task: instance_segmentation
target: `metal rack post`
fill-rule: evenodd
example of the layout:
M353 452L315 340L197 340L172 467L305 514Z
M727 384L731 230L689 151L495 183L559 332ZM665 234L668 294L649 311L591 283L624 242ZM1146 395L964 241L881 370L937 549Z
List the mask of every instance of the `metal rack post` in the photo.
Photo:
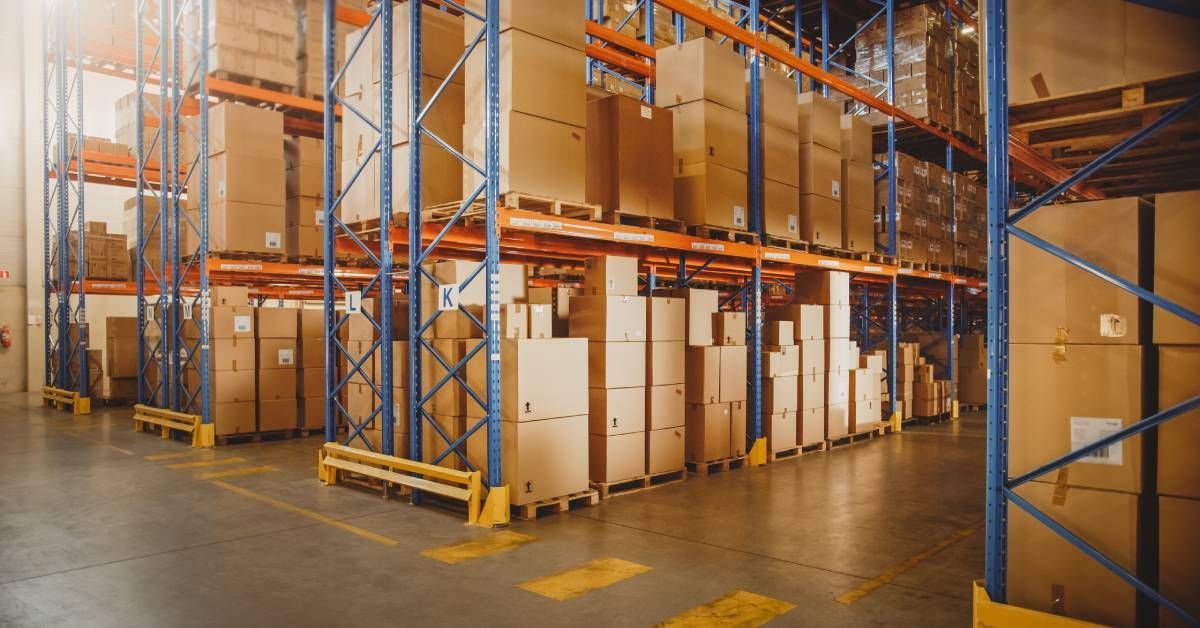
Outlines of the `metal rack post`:
M752 48L746 47L746 53L749 58L748 131L749 168L747 185L750 220L750 230L758 234L761 240L766 236L764 208L764 174L762 132L762 66L761 57L757 45ZM761 363L763 306L762 299L762 260L755 260L752 271L749 304L751 311L747 313L746 320L749 327L749 411L752 415L746 423L749 430L747 451L766 446L757 444L763 436ZM749 0L748 28L757 34L762 34L765 29L760 19L760 0ZM764 450L761 463L766 463Z
M898 350L898 277L892 277L888 283L887 302L886 341L888 345L887 371L890 412L890 419L894 429L901 426L903 418L903 413L899 403L897 386ZM896 154L895 115L889 115L887 126L888 229L888 255L897 257L898 218L896 208ZM895 107L895 0L886 0L887 82L887 104Z

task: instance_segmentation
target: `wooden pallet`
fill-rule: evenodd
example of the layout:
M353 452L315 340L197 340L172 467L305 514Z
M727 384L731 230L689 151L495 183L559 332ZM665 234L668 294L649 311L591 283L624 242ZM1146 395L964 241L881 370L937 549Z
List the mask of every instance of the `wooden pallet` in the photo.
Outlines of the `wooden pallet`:
M859 259L860 253L844 249L819 245L810 245L810 251L817 254L835 258L848 259Z
M259 261L276 262L284 263L288 261L288 257L282 253L268 253L249 251L217 250L210 250L209 254L223 259L234 260Z
M696 237L714 240L719 240L749 244L755 244L758 240L758 235L751 232L707 225L687 225L687 234Z
M951 265L936 263L927 263L926 266L928 270L936 272L948 273L952 273L952 267Z
M804 252L810 251L810 246L808 242L801 240L796 240L767 234L763 239L763 245L768 246L787 249Z
M982 412L986 410L986 405L982 404L964 404L960 403L959 406L960 415L964 412Z
M215 437L216 444L220 446L225 446L233 444L256 443L268 441L290 440L298 435L296 428L290 429L254 432L238 434L220 435Z
M687 467L676 470L633 478L619 482L603 483L591 482L591 486L599 492L601 500L617 496L635 493L684 481L687 479Z
M532 520L542 515L565 513L573 507L593 506L599 503L600 496L598 491L591 489L555 498L551 498L521 505L515 505L511 507L513 516L523 520Z
M291 95L294 95L299 91L295 85L288 85L259 78L240 74L224 70L216 70L211 73L213 77L223 80Z
M861 442L885 435L888 423L880 420L869 429L831 439L826 439L826 448L831 449Z
M782 450L778 452L768 452L768 462L773 462L797 458L807 454L826 451L827 445L825 441L816 443L805 446L798 446Z
M677 219L646 216L617 211L604 213L602 221L609 224L631 226L677 233L684 233L685 225L683 221Z
M517 192L508 192L501 195L502 203L505 207L589 221L600 221L602 217L602 207L597 204L566 201L543 196L534 195Z
M860 253L858 259L861 261L896 266L898 261L898 257L880 253Z
M696 475L705 476L715 473L744 467L747 459L745 455L704 462L687 461L685 464L688 470Z

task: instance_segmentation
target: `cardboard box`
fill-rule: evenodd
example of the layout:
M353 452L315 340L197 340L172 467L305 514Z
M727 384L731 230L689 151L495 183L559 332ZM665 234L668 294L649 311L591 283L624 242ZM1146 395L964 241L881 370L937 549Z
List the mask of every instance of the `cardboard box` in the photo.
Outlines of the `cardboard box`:
M641 476L646 474L646 437L643 431L610 436L589 434L589 457L590 477L593 482L609 483L618 482Z
M745 312L717 312L712 315L714 339L716 344L720 346L745 346L746 326Z
M670 384L647 387L646 408L646 430L659 430L674 427L680 427L684 426L685 402L685 386L681 384Z
M393 341L391 350L392 360L392 387L407 387L409 383L409 343L405 341ZM383 386L383 376L382 369L383 359L382 350L377 350L373 355L373 361L371 365L375 385ZM305 369L323 367L322 363L312 365L302 364ZM427 387L431 387L434 382L424 380L423 384ZM301 356L307 355L302 341ZM424 360L430 358L423 355Z
M804 447L825 441L825 407L819 407L800 410L797 414L797 445Z
M825 433L827 439L834 439L849 434L849 403L847 402L826 405L825 414Z
M274 308L260 307L255 309L255 322L256 336L260 338L283 338L294 339L298 337L298 310L294 308Z
M686 399L688 403L697 404L712 404L717 402L720 396L722 361L722 347L686 347L685 362Z
M248 338L255 338L253 309L247 306L231 307L227 306L211 307L209 314L210 327L209 334L211 339ZM188 324L185 328L185 338L194 339L198 338L198 326ZM194 307L192 317L198 320L200 316L199 307Z
M1081 620L1109 625L1134 625L1135 591L1115 575L1018 507L1010 505L1008 516L1008 603L1032 610L1055 613ZM1119 492L1060 487L1042 482L1031 482L1017 489L1017 494L1130 572L1135 570L1137 527L1137 496Z
M588 344L583 338L501 340L501 419L505 421L529 421L587 414ZM467 367L467 381L473 390L483 390L486 380L485 360L479 358L471 361ZM468 406L467 417L483 417L482 410L472 401Z
M764 378L762 382L762 401L763 413L771 415L788 412L795 412L799 407L799 380L798 376Z
M502 421L501 426L501 463L503 475L511 487L510 502L516 506L587 490L589 477L588 460L584 450L588 442L586 415L518 422ZM486 435L471 439L468 445L482 446L482 455L471 456L472 460L486 460Z
M257 352L256 361L259 370L276 369L295 369L297 365L297 342L295 338L286 339L265 338L256 340Z
M432 274L439 285L455 284L459 286L459 303L464 306L485 305L486 297L486 281L482 270L469 284L463 285L479 266L479 262L455 260L440 261L433 265ZM500 303L511 303L525 301L527 294L527 271L525 265L510 263L500 263ZM427 285L432 282L423 282Z
M688 403L686 407L686 460L696 462L706 462L729 457L731 449L730 439L731 429L730 408L729 404L696 404Z
M718 310L718 292L713 290L686 288L684 289L673 289L668 292L671 296L685 299L686 307L685 331L687 335L687 345L692 346L707 346L712 345L714 340L711 314Z
M106 338L105 349L105 374L110 377L138 377L138 346L136 338L111 338Z
M814 91L797 94L797 112L799 139L800 143L815 143L839 154L841 145L841 126L842 106L840 102L826 98Z
M848 339L850 335L850 305L826 305L824 308L824 337L827 339ZM853 360L856 364L857 359Z
M744 172L724 167L714 163L687 164L680 170L674 180L674 193L676 217L691 225L704 225L739 230L748 229L746 176Z
M849 339L841 338L839 339L829 339L825 340L825 371L830 372L847 372L857 364L857 360L851 360L850 343Z
M1166 597L1180 606L1194 617L1200 614L1200 573L1195 567L1200 551L1194 532L1195 521L1200 521L1200 501L1189 499L1180 499L1162 496L1159 500L1159 589ZM1159 625L1182 628L1185 624L1169 610L1159 608Z
M796 376L800 374L800 348L796 345L773 346L765 345L763 349L761 370L763 377L785 377Z
M685 344L681 341L645 342L646 385L653 386L668 384L681 384L686 381L685 358Z
M876 399L868 400L851 400L848 405L849 433L858 433L867 431L874 428L876 424L882 420L880 400Z
M298 346L298 353L297 364L299 368L312 368L324 366L325 350L324 337L309 337L301 336L297 338Z
M528 304L549 305L553 311L553 329L555 337L565 337L569 335L569 323L570 301L571 296L577 296L582 293L580 289L572 288L532 288L528 288Z
M584 14L584 7L555 0L524 0L518 3L506 3L500 7L500 30L516 29L539 36L562 45L582 49L584 40L583 28ZM486 9L485 0L467 0L463 6L482 16ZM475 35L475 29L465 29L463 35L462 44L469 44ZM552 497L566 494L566 493L546 495Z
M1158 429L1158 490L1160 494L1200 499L1200 465L1196 460L1194 446L1200 436L1200 410L1194 410L1162 423ZM1166 409L1191 398L1197 394L1197 375L1200 371L1200 346L1160 346L1159 351L1158 390L1158 404L1161 409Z
M842 271L828 271L827 270L804 270L797 272L793 288L793 299L804 302L828 305L849 305L849 273Z
M232 402L219 402L214 397L211 401L210 411L215 426L214 430L216 435L227 435L249 433L256 431L255 412L255 405L254 401Z
M1156 294L1194 312L1200 310L1200 287L1191 272L1199 263L1194 234L1200 233L1200 215L1195 211L1200 195L1195 191L1160 194L1155 195L1155 211L1154 290ZM1154 342L1158 344L1200 344L1200 328L1161 308L1154 307ZM1130 241L1131 235L1121 236ZM1123 275L1132 281L1137 278Z
M799 157L799 141L796 133L768 124L763 124L761 130L763 149L763 167L764 177L768 180L794 187L801 185L798 165ZM873 184L868 189L873 196Z
M647 358L648 344L641 342L588 342L588 386L592 388L623 388L645 386L647 382Z
M746 346L719 346L720 358L719 402L726 402L743 401L747 399L747 392L746 376L747 372Z
M296 428L299 422L296 399L294 397L289 399L261 400L256 401L256 407L258 430L264 432L287 430Z
M582 296L573 298L573 305L570 318L570 336L586 338L594 342L615 342L619 341L640 342L646 340L646 297L630 296Z
M652 106L627 96L615 94L588 102L588 115L586 149L587 179L587 202L600 204L606 213L618 211L631 214L663 218L675 218L672 182L674 163L673 140L673 111Z
M650 475L661 474L684 469L685 453L685 428L681 425L646 432L646 444L647 448L646 465L646 473Z
M589 433L608 436L638 432L644 432L646 428L646 387L640 386L628 388L612 389L589 388L588 396L589 412Z
M553 327L554 318L551 305L545 304L529 304L526 309L528 310L528 337L534 339L554 338Z
M216 339L210 340L209 367L211 371L252 371L256 369L256 343L253 339L243 338L232 338L228 339Z
M247 306L249 299L249 291L247 287L239 286L214 286L210 288L210 295L211 305L215 307L220 306Z
M795 344L795 324L789 320L770 320L764 323L762 342L766 345L782 346Z
M210 402L215 403L221 403L254 402L256 398L256 376L254 371L215 371L210 374ZM190 390L198 390L200 385L199 373L193 369L188 369L185 373L186 384Z
M1143 417L1141 380L1142 350L1136 346L1070 345L1066 346L1013 344L1010 349L1009 402L1010 406L1009 461L1010 474L1015 477L1051 460L1132 424ZM1064 481L1071 486L1137 492L1141 485L1141 445L1139 436L1134 436L1066 467L1066 475L1053 474L1042 479L1049 481Z
M517 112L507 112L500 115L500 189L553 198L561 201L584 202L586 197L585 173L586 169L584 128ZM485 139L482 121L469 118L463 132L465 157L481 164L485 156ZM477 171L464 169L462 179L462 195L472 193L482 180Z
M655 64L661 77L656 80L656 100L660 106L672 106L702 100L714 102L737 111L745 112L744 71L744 59L728 46L721 46L714 40L699 38L682 43L658 49Z
M794 410L789 412L782 412L764 417L764 429L770 451L777 452L795 448L797 444L798 431L797 420L797 414Z
M861 210L850 208L843 211L842 222L842 248L863 252L875 252L874 215L873 211Z
M746 456L750 445L747 425L748 417L746 401L738 401L730 403L730 457Z
M841 141L840 146L842 159L871 164L873 156L872 126L861 117L847 114L843 114L840 118Z
M581 127L587 125L587 105L584 85L579 79L579 69L585 62L584 53L575 46L561 44L527 32L513 29L501 32L499 44L499 68L504 80L500 81L499 107L502 113L517 112ZM473 54L468 58L463 71L465 90L464 110L474 117L485 109L485 54ZM477 31L473 23L470 30Z
M779 72L771 71L763 71L761 75L762 113L762 120L764 124L771 125L795 134L799 131L796 98L797 94L795 80ZM749 90L748 69L747 72L746 89L748 99Z
M818 340L803 340L797 345L799 349L799 375L812 375L824 373L828 370L826 359L826 340L816 339Z
M791 321L793 325L794 341L798 343L807 340L823 338L824 315L822 306L806 304L792 304L784 306L771 308L766 312L769 320L782 320Z
M873 212L875 204L875 191L874 170L871 161L859 162L843 160L841 164L842 198L843 211L856 210L863 212Z
M322 368L302 368L297 371L298 375L297 380L297 398L323 398L325 386L325 370Z
M840 155L837 148L830 148L814 143L802 143L799 147L799 187L801 195L814 195L837 201L840 214L840 204L842 196L841 167Z
M628 296L638 296L638 259L634 257L600 256L585 259L583 286L585 295Z
M767 179L764 182L764 227L767 233L778 237L796 240L800 239L799 232L799 191L797 187Z
M261 157L271 160L282 159L282 148L284 124L284 115L278 111L229 102L223 102L209 109L208 116L208 156L215 156L230 151ZM195 155L194 146L190 154Z
M831 372L826 374L826 404L831 405L847 403L850 399L849 392L849 371L840 371L838 372Z
M685 334L686 324L686 300L679 297L670 297L654 296L647 299L647 340L655 342L664 341L683 341L687 338Z
M842 242L841 223L841 208L840 201L818 195L801 193L799 199L799 238L812 244L831 247L840 247Z

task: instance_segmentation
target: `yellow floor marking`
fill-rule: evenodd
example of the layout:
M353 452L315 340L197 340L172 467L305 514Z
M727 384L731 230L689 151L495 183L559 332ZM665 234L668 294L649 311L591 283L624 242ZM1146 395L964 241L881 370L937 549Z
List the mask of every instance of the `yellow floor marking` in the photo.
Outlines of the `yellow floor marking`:
M236 463L246 462L245 458L237 457L224 458L192 462L180 463L165 465L171 469L182 469L199 468Z
M612 557L606 557L590 561L572 569L519 584L519 588L556 600L565 601L594 590L604 588L651 570L650 567Z
M109 444L101 440L88 437L68 431L62 428L54 428L59 432L66 436L82 440L108 448L127 455L136 455L136 452Z
M213 484L235 493L314 520L343 530L384 545L393 546L398 544L397 540L346 523L316 512L270 497L255 492L217 479Z
M421 555L449 564L456 564L466 561L510 550L529 542L534 541L535 537L509 530L504 530L499 532L489 533L479 538L464 542L429 549L422 551Z
M902 574L910 570L941 551L970 535L980 528L983 524L977 524L961 530L942 540L936 544L896 565L891 566L879 575L836 597L836 601L845 604L852 604L873 591L889 583Z
M245 467L213 472L193 474L195 478L203 480L209 480L228 477L234 477L276 471L277 469L271 466L258 466L254 467Z
M727 627L750 628L764 625L776 617L795 609L795 604L746 591L738 590L662 622L659 626L667 628L718 627Z
M144 459L151 461L162 461L169 460L192 457L206 453L211 454L211 450L190 450L188 451L172 453L157 454L144 456Z

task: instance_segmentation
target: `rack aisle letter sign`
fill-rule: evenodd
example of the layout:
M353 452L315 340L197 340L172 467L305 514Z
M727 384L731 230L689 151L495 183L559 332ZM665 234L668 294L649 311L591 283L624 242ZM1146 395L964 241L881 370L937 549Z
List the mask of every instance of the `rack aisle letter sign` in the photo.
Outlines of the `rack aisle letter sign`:
M438 288L438 309L441 311L448 311L457 310L459 306L459 286L456 284L441 284Z

